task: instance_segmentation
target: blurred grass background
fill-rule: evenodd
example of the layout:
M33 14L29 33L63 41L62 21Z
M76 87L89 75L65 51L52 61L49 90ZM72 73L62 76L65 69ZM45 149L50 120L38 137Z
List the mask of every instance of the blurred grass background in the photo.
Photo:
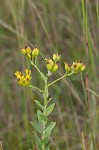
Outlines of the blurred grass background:
M36 119L36 112L37 108L33 100L36 99L41 99L41 95L36 91L31 91L30 89L18 86L15 81L15 77L14 73L18 70L22 70L27 67L30 68L29 64L24 57L20 54L20 49L27 45L33 46L37 45L42 52L46 57L50 57L55 52L62 54L62 62L67 61L71 62L78 59L82 60L86 63L87 67L86 73L80 74L70 78L62 80L55 85L50 89L50 97L53 97L53 101L56 103L56 107L50 119L51 120L56 120L57 125L53 133L53 135L50 139L53 144L52 150L99 150L99 94L98 96L99 90L99 70L98 72L99 64L99 54L98 56L99 48L99 4L98 0L49 0L5 0L0 0L0 141L2 141L4 150L26 150L28 149L37 150L34 140L34 136L32 133L33 128L30 126L29 121ZM33 68L33 83L38 86L42 86L42 82L36 71ZM63 63L60 67L60 72L64 74L64 66ZM59 76L59 74L56 74L51 77L50 81ZM39 68L43 69L43 62L40 58L41 67Z

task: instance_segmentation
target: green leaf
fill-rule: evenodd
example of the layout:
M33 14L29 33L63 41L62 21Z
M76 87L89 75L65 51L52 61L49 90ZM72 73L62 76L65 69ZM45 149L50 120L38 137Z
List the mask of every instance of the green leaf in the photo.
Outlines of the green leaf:
M31 122L33 121L30 122L33 127L40 133L42 132L42 128L41 128L40 124L39 124L35 122Z
M38 148L40 150L42 149L41 141L39 137L34 133L36 132L33 132L35 136L35 141Z
M47 122L47 118L39 109L37 112L38 120L41 122Z
M45 138L49 137L51 134L53 128L55 127L56 123L57 122L51 122L50 125L48 125L44 131Z
M34 100L37 105L41 108L42 108L43 111L44 107L44 106L40 104L42 103L38 102L40 101Z
M52 99L53 98L48 98L50 99L47 101L47 105Z
M51 104L45 111L45 115L48 116L53 110L55 106L55 103Z
M49 143L46 148L45 150L50 150L50 148L52 144L50 143Z
M48 145L49 139L47 138L43 140L42 140L41 144L43 145L44 143L45 146Z

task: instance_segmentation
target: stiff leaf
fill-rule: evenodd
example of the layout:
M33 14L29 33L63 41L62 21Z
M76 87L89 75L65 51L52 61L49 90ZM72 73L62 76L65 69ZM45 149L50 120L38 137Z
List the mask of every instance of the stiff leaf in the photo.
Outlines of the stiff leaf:
M56 123L57 122L51 122L46 128L44 131L45 138L49 137L51 134L53 128L55 127Z
M35 136L35 141L38 148L40 150L42 149L41 142L40 138L34 133L36 132L33 132Z
M53 110L55 106L55 103L51 104L45 111L45 115L48 116Z
M50 143L49 143L46 148L46 150L50 150L50 148L52 144Z
M47 101L47 105L52 99L53 98L48 98L50 99Z
M41 108L42 108L43 111L44 107L39 101L35 100L34 100L37 105Z
M30 122L33 127L40 133L42 132L42 128L41 128L40 124L39 124L35 122L31 122L33 121Z
M37 114L39 122L47 122L47 117L39 110L38 109Z
M49 139L47 138L43 140L42 140L41 144L43 145L44 143L45 146L48 145Z

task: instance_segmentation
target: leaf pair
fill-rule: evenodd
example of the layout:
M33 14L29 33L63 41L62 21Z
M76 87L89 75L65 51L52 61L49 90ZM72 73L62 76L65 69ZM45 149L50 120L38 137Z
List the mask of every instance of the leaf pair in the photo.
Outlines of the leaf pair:
M44 133L44 135L45 139L49 137L51 135L53 127L54 128L56 124L56 122L52 122L45 128Z
M38 148L40 150L42 149L42 145L44 144L36 134L34 132L35 137L35 141ZM51 143L49 143L45 148L45 150L51 150L49 148L51 147Z
M48 116L53 110L55 106L55 103L51 104L45 111L45 116ZM44 106L39 102L40 101L34 100L37 105L43 110L44 110Z

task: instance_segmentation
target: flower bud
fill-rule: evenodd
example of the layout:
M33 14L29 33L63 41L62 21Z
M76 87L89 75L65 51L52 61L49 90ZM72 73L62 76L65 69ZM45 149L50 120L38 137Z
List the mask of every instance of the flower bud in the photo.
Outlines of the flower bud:
M31 59L31 54L28 53L27 55L28 59Z
M70 73L71 71L71 66L67 63L65 63L65 67L66 73Z
M80 71L80 63L74 62L73 61L72 67L71 67L74 72L76 72Z
M31 54L32 51L30 47L26 47L26 50L27 54Z
M83 64L81 67L81 71L84 71L86 69L86 65Z
M52 59L48 59L50 60L47 60L47 64L52 64L50 65L54 66L54 61Z
M54 72L58 70L58 64L55 64L52 70Z
M52 64L48 63L46 66L46 68L50 71L52 71L53 67Z
M26 55L26 53L27 53L25 49L21 49L21 53L24 55Z
M35 48L32 52L32 56L38 56L39 54L40 53L38 48Z
M57 54L53 54L53 60L55 61L59 61L61 59L61 55Z

